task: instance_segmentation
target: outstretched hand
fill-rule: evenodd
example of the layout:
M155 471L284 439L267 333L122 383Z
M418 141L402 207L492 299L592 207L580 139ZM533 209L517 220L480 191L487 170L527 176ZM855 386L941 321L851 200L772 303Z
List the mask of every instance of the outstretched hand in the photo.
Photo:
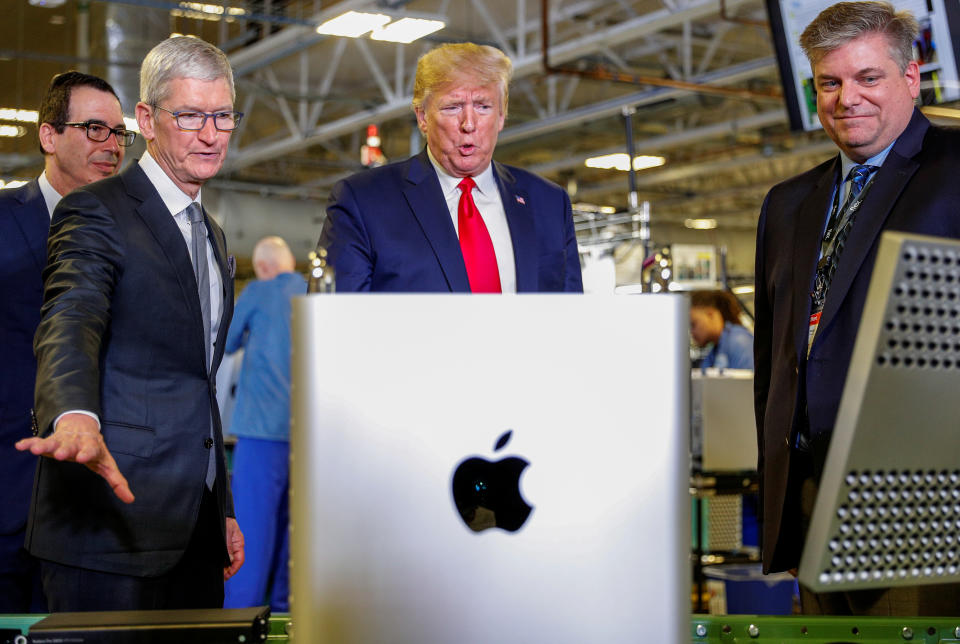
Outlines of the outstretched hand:
M29 451L35 455L83 464L89 469L105 479L119 499L126 503L133 503L134 497L126 479L120 471L106 445L100 432L97 420L85 414L67 413L59 420L53 433L44 438L34 437L23 439L17 442L15 448L21 451Z

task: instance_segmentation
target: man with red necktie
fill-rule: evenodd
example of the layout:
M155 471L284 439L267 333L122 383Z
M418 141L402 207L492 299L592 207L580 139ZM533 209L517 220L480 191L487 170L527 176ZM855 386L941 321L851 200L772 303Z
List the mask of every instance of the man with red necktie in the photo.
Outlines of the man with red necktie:
M581 272L569 198L563 189L528 172L492 161L497 138L505 122L512 63L499 49L470 43L445 44L423 55L417 65L413 102L418 125L428 141L424 152L404 161L360 172L338 183L333 189L321 238L336 271L337 291L444 292L582 292Z

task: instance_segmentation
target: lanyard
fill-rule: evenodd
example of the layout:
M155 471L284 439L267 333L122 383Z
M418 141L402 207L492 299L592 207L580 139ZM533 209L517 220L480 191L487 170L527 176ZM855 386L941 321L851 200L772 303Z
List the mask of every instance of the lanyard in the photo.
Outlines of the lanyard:
M835 252L839 233L854 216L871 188L877 173L874 171L868 181L854 199L848 197L842 209L838 207L840 194L843 183L839 186L834 195L832 213L821 243L821 255L820 264L825 263ZM851 184L851 192L853 187Z

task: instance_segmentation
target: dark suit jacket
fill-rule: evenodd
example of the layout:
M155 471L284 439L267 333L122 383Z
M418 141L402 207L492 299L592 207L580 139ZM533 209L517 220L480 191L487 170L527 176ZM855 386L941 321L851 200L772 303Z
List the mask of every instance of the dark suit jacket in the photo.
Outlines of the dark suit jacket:
M798 564L804 538L799 526L799 493L788 493L787 484L790 461L789 442L801 425L808 424L813 444L825 447L832 432L882 230L893 230L956 238L960 235L960 132L935 127L916 109L908 126L900 136L880 169L860 210L825 301L818 331L807 359L806 354L811 292L823 229L834 188L839 180L839 157L774 187L766 197L759 222L756 261L755 395L761 483L762 543L764 570L782 571Z
M33 455L16 451L13 443L31 434L30 410L33 405L33 387L36 371L36 364L33 353L33 337L39 322L42 299L42 271L46 261L46 245L50 222L48 211L37 179L19 188L0 191L0 346L3 352L3 367L0 371L0 499L3 509L0 513L0 535L13 534L23 530L26 522L36 460Z
M328 249L336 274L336 286L338 291L470 292L469 283L457 235L435 171L425 150L420 154L402 162L360 172L338 183L331 194L320 244ZM494 163L494 173L506 214L514 251L518 292L559 291L582 291L581 273L569 198L562 189L524 170Z
M68 410L84 409L100 415L103 437L137 499L129 506L118 500L104 480L80 464L39 459L26 538L27 549L37 557L79 567L131 575L158 575L171 568L180 558L196 524L207 467L211 418L214 426L221 525L224 515L232 516L232 503L225 473L220 419L215 396L215 380L233 307L233 283L227 267L224 233L210 217L206 220L223 286L223 309L210 372L206 366L201 308L189 252L177 224L136 162L119 175L89 185L66 196L55 211L51 227L42 316L35 343L38 366L35 409L42 435L50 431L55 417Z

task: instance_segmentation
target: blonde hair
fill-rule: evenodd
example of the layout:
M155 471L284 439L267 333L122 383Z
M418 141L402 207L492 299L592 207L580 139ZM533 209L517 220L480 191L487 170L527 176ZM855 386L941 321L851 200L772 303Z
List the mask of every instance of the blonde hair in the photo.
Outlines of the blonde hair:
M424 54L418 61L414 85L412 107L416 110L422 109L431 96L445 87L460 80L467 79L480 85L498 84L501 90L501 110L504 116L507 112L508 94L508 87L512 74L512 61L498 48L466 42L444 44Z

